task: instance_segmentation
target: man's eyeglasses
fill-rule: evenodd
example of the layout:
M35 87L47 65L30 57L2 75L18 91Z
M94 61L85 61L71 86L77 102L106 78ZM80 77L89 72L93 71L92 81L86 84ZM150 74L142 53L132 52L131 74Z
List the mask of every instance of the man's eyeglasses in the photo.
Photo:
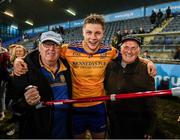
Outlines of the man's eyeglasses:
M128 51L129 50L133 51L133 52L137 50L138 48L139 47L135 47L123 46L124 50Z
M43 47L48 48L53 47L58 49L58 47L59 49L61 45L59 45L55 43L51 42L44 42L42 43Z

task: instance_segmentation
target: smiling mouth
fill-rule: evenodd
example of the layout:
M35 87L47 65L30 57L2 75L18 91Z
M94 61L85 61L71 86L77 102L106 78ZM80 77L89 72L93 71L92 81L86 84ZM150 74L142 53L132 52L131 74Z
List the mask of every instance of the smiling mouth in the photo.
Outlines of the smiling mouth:
M127 54L126 57L132 57L132 55Z
M98 44L96 43L98 42L89 42L89 44L94 45Z
M54 54L56 53L47 53L47 55L52 56L56 55Z

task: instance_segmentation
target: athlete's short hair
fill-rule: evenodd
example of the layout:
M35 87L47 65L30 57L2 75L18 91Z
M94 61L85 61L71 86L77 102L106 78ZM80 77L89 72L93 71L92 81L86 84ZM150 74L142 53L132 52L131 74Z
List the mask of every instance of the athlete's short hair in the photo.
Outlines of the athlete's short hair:
M101 15L95 14L91 14L85 18L84 21L83 27L87 24L98 24L102 25L103 31L105 28L105 20L103 16Z

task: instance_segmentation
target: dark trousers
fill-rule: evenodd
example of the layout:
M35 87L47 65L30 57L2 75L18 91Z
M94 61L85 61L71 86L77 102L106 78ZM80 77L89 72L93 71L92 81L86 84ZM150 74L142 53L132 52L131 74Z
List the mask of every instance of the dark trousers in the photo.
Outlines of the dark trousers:
M149 119L145 118L143 118L142 114L131 112L132 111L126 112L113 112L112 109L110 113L108 113L109 119L109 137L113 139L143 139L145 134L147 133L147 129L148 129L150 124L149 123Z
M5 100L6 86L6 82L2 81L0 83L0 112L3 112L5 109Z

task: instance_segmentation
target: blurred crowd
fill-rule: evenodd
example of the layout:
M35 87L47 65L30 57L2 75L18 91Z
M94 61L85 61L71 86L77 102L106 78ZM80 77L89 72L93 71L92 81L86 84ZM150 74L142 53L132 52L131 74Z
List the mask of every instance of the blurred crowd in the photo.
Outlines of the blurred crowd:
M21 45L17 44L13 44L8 47L8 49L4 48L2 45L2 41L0 38L0 121L1 121L0 123L5 119L6 115L5 111L10 110L9 105L11 101L11 100L8 95L6 91L7 87L7 84L10 79L13 75L13 64L15 59L19 57L25 57L25 56L27 53L27 51L25 47ZM8 136L14 135L14 134L16 131L16 125L14 125L14 128L10 127L8 131L7 129L6 132L3 132ZM15 123L17 122L16 118L17 116L12 112L11 111L9 115L13 115L11 116L13 117L8 120L9 124Z

